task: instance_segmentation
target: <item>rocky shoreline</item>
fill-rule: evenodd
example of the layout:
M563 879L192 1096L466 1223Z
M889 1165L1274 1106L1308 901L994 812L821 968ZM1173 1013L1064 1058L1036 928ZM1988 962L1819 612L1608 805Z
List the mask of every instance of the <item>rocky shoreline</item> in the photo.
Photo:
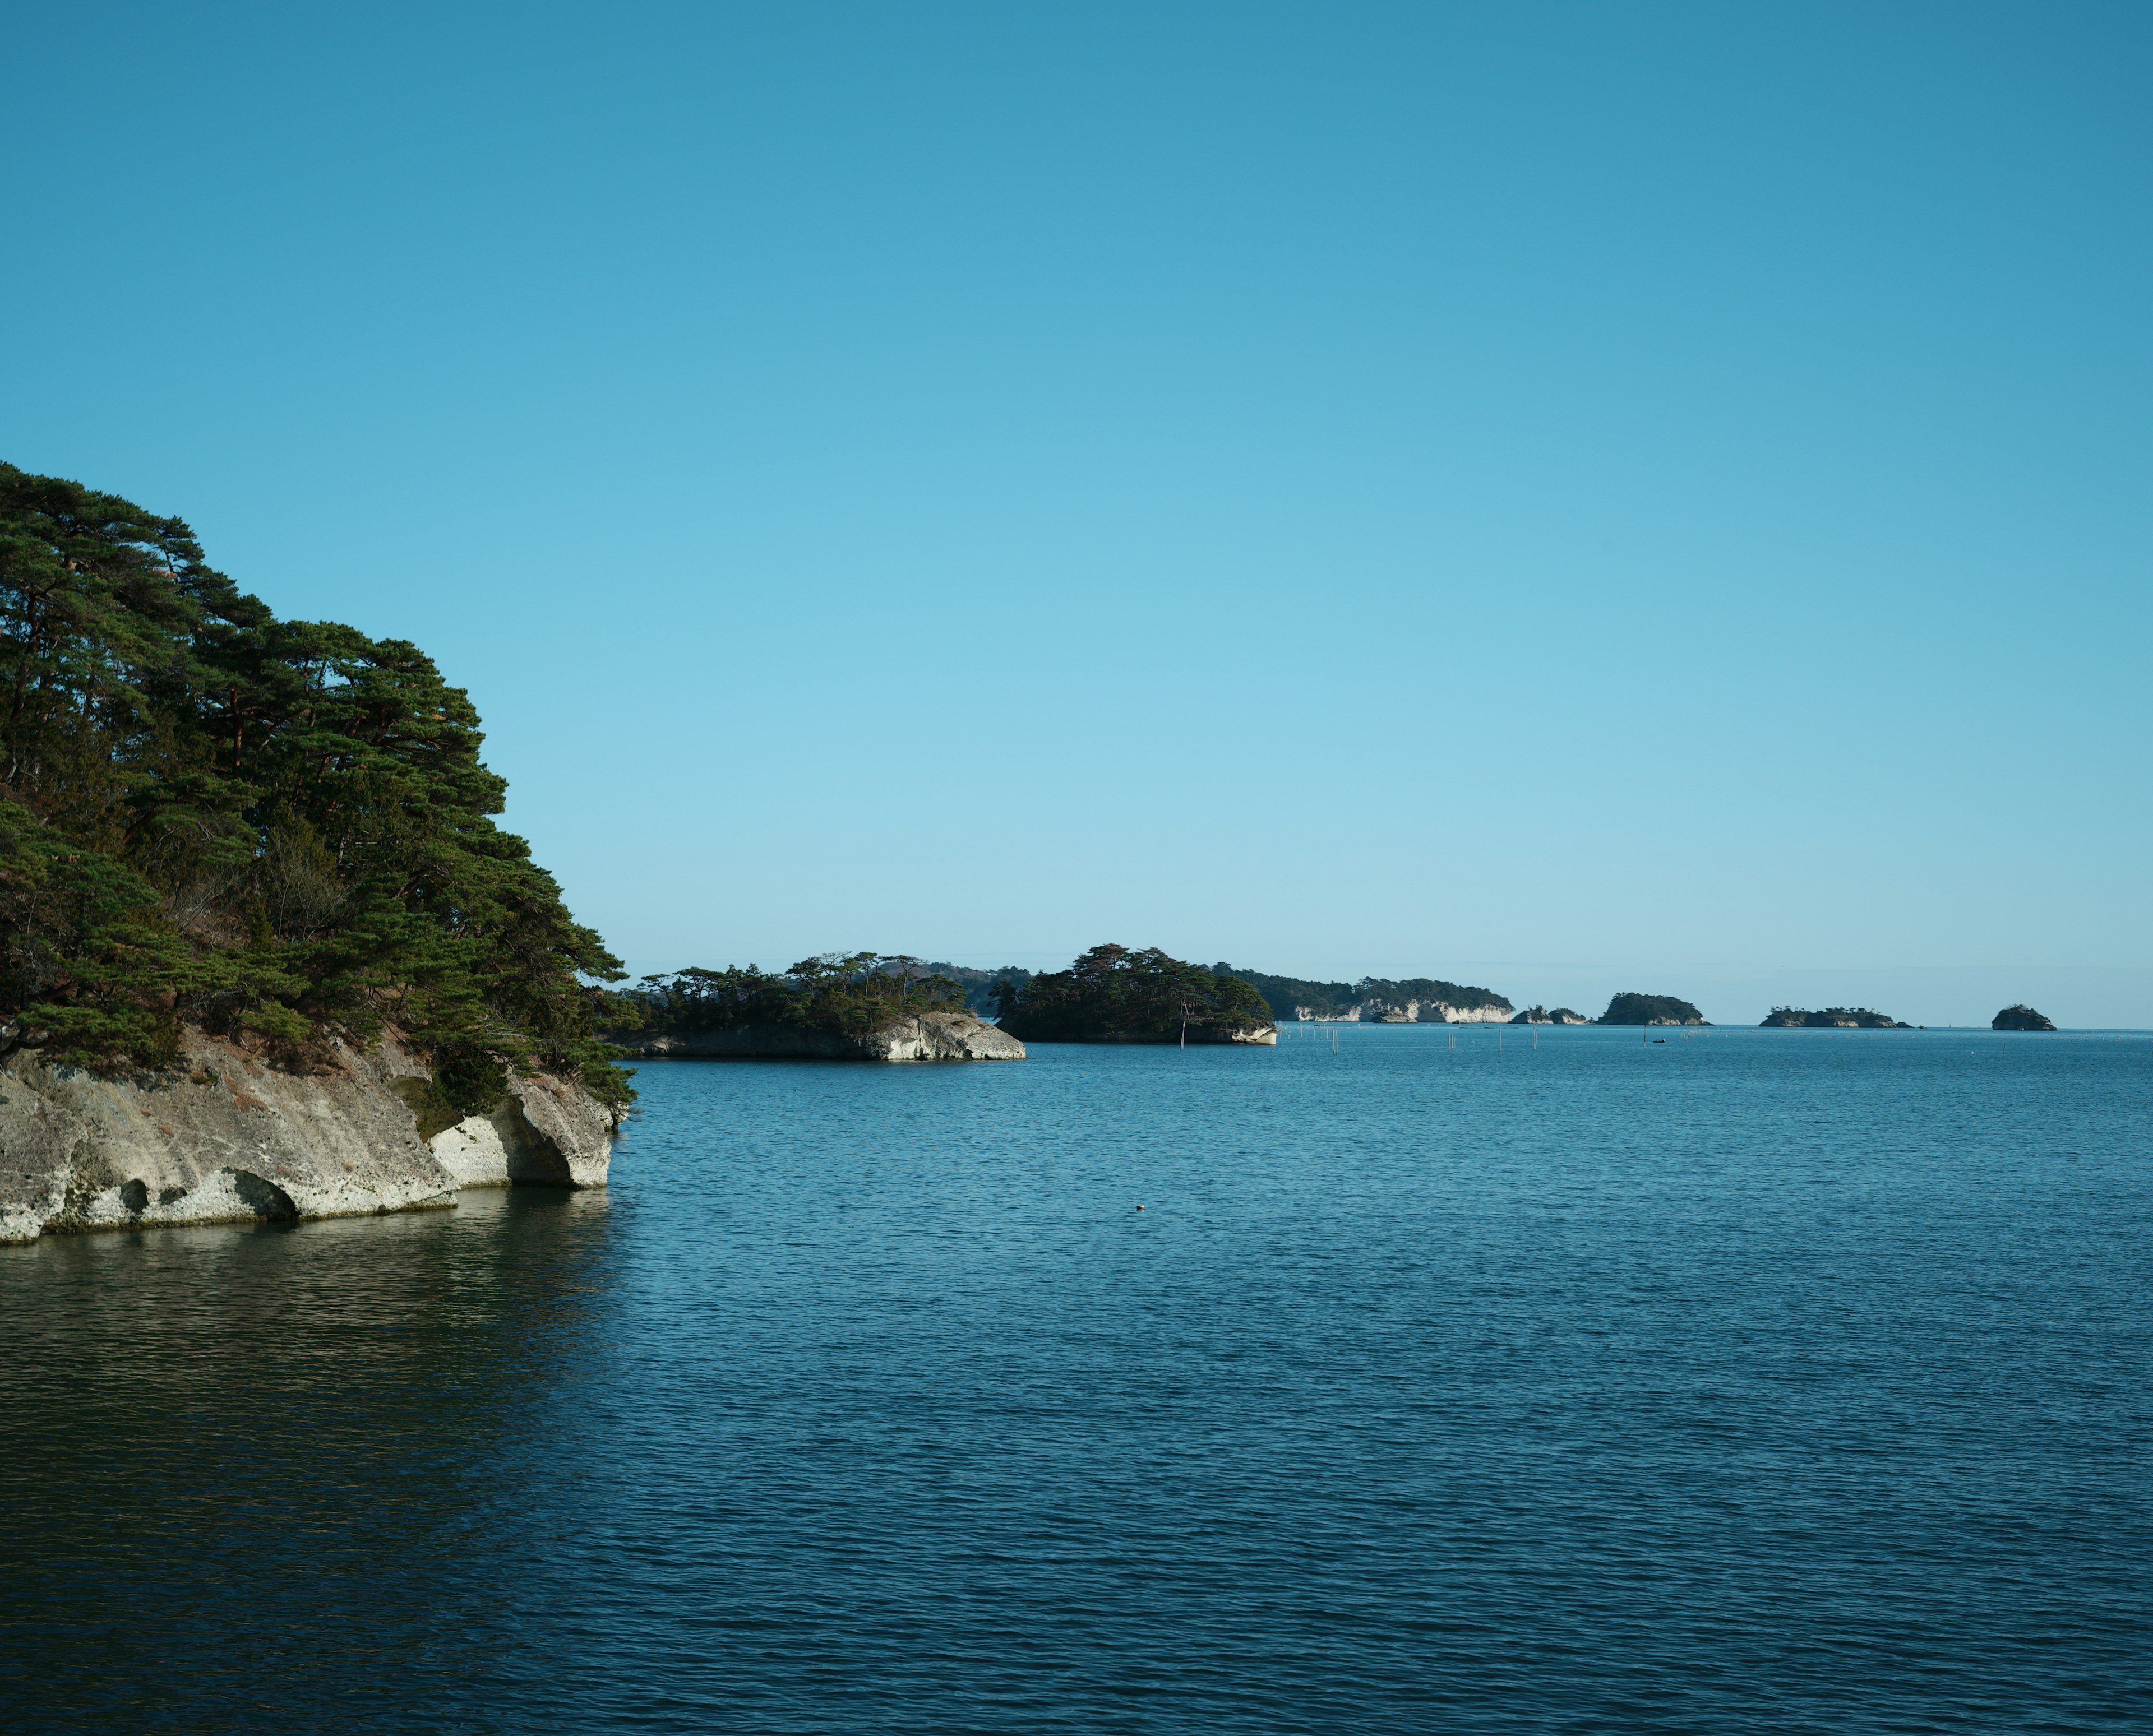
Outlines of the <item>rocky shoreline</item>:
M326 1065L312 1073L284 1072L237 1046L190 1031L179 1065L162 1074L104 1078L19 1050L0 1066L0 1242L33 1241L42 1234L211 1223L353 1216L452 1206L463 1188L521 1185L604 1187L618 1114L578 1088L547 1077L512 1079L509 1094L486 1114L464 1118L423 1138L417 1109L431 1082L425 1065L392 1042L365 1053L336 1044Z

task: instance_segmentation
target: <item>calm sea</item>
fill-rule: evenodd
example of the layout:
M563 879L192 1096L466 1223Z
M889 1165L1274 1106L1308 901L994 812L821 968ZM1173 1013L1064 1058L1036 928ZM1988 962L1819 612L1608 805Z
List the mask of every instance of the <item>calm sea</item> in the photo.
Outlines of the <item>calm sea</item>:
M2121 1731L2153 1721L2153 1042L2079 1034L1548 1032L1397 1028L1229 1052L1041 1047L1022 1065L650 1064L609 1195L468 1195L459 1211L374 1221L57 1239L0 1253L0 1715L8 1731L1700 1732Z

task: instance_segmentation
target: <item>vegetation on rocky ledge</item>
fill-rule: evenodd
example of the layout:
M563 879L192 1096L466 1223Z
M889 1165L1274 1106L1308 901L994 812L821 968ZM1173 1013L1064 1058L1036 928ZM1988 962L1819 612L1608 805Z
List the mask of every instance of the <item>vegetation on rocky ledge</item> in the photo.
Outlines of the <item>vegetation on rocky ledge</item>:
M392 1028L434 1062L438 1090L452 1107L478 1109L500 1099L510 1065L574 1077L607 1101L625 1100L628 1082L593 1033L594 979L622 974L595 934L575 922L522 840L497 827L506 783L482 764L477 713L416 646L332 623L284 622L208 565L187 525L72 483L0 464L0 1050L34 1046L54 1059L105 1069L168 1065L188 1023L307 1063L337 1034L363 1043Z
M1155 947L1138 951L1109 943L1090 949L1064 972L1039 974L1020 984L1011 980L998 995L1001 1028L1023 1041L1171 1041L1184 1034L1191 1041L1219 1041L1263 1029L1274 1023L1262 995L1244 978L1172 958Z

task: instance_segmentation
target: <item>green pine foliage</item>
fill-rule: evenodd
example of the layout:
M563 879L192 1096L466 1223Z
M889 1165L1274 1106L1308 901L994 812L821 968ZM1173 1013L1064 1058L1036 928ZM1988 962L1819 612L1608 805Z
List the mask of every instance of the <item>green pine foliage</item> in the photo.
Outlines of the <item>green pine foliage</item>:
M698 967L644 977L635 988L611 996L608 1019L618 1029L729 1030L748 1026L791 1026L849 1036L864 1036L919 1013L964 1012L967 995L964 985L906 955L829 952L795 964L783 972L766 972L753 966L718 971Z
M303 1063L332 1032L365 1043L392 1028L433 1059L438 1080L464 1109L498 1098L508 1065L578 1079L608 1101L627 1100L627 1079L594 1035L595 980L623 974L595 933L575 923L523 840L496 826L506 785L481 762L478 715L417 647L332 623L285 622L211 567L186 525L71 483L0 464L0 1048L36 1046L57 1060L105 1069L165 1064L186 1023L247 1041Z
M1006 982L999 992L1001 1028L1024 1041L1086 1041L1139 1036L1250 1031L1273 1023L1265 999L1252 982L1172 958L1156 947L1137 951L1112 943L1094 947L1076 959L1068 971L1036 975L1022 983Z

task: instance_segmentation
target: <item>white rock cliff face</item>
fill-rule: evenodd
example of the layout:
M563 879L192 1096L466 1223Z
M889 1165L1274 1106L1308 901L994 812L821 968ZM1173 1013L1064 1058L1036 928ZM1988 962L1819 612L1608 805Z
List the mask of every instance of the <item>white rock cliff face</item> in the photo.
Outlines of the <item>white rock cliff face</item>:
M550 1079L513 1079L511 1095L488 1116L470 1118L426 1143L408 1100L424 1092L425 1068L392 1043L369 1054L338 1047L330 1069L308 1075L277 1071L239 1048L193 1033L179 1067L163 1075L104 1079L18 1051L0 1066L0 1241L25 1241L48 1231L360 1215L452 1205L461 1187L520 1183L583 1187L605 1185L615 1120L611 1112L576 1089Z
M1026 1058L1025 1046L1017 1038L965 1012L924 1013L904 1018L867 1036L855 1038L786 1026L748 1026L724 1029L663 1029L605 1033L606 1040L640 1057L657 1058L815 1058L879 1061L1009 1060Z

